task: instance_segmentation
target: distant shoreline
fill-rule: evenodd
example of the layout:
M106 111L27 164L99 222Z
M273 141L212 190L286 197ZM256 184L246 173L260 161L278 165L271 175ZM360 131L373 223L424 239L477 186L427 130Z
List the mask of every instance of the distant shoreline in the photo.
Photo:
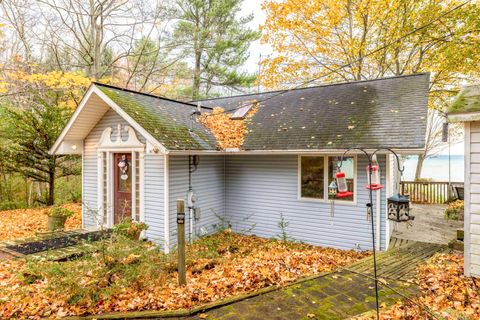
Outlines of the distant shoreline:
M430 179L434 181L448 181L449 157L448 155L437 155L425 159L421 177L423 179ZM452 155L450 158L450 162L451 182L464 182L464 155ZM404 163L405 169L403 179L407 181L414 180L418 156L410 156Z

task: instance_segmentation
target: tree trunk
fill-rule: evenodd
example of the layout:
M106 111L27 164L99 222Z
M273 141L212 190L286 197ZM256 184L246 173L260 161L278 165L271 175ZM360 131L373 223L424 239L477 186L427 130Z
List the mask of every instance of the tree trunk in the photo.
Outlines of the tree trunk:
M49 206L50 206L54 205L54 201L55 183L55 176L54 172L52 172L49 174L49 178L48 187L49 187L47 200L46 205Z
M48 194L46 204L47 206L51 206L54 205L55 193L55 178L56 166L56 162L55 155L50 161L49 171L48 176L49 174L48 187Z
M199 98L200 85L201 67L201 60L202 50L200 46L200 25L199 21L198 12L197 11L196 31L195 29L194 45L195 65L193 82L192 95L193 100L198 100Z
M423 164L425 159L425 155L424 154L420 154L418 157L416 169L415 176L415 181L418 181L421 177L421 173L423 168Z

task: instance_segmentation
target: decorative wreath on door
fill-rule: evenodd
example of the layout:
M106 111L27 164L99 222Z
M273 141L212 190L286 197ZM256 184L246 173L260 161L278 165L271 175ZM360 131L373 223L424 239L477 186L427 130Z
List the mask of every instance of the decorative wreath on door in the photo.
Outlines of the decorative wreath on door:
M128 178L128 166L129 168L128 162L125 155L122 155L122 157L120 161L118 163L118 167L120 168L121 172L120 178L123 180L127 180Z

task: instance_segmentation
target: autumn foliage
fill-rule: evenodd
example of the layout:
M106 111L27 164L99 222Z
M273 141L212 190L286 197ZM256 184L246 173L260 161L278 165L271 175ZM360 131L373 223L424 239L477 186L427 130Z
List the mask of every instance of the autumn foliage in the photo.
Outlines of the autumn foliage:
M47 216L46 214L50 208L33 208L31 209L20 209L4 211L0 211L0 241L9 240L34 236L38 232L46 231L47 221ZM75 212L75 215L67 219L65 227L67 230L72 229L80 229L82 225L81 218L81 204L68 204L63 206Z
M255 104L246 115L244 119L231 119L230 114L225 112L223 108L217 107L210 113L205 113L200 116L198 120L201 123L212 132L218 143L218 147L222 150L230 148L241 148L243 144L246 131L246 123L258 110L258 104L254 102L250 102Z
M135 241L119 236L106 243L102 250L95 254L85 256L77 260L64 262L46 262L27 263L20 261L5 261L0 263L0 314L6 317L60 317L64 316L106 313L116 311L159 310L171 310L193 306L256 290L268 286L286 284L298 278L336 269L366 257L368 253L316 247L309 245L235 234L228 230L200 239L187 248L187 286L177 286L176 254L164 255L159 248L149 243Z
M440 254L431 259L429 262L419 267L417 275L413 282L419 286L421 290L421 294L412 301L399 302L389 309L381 313L381 319L403 319L407 320L440 319L480 319L480 295L478 287L479 281L464 275L463 264L464 264L463 255L459 254ZM373 317L359 317L355 320L360 320L373 319Z

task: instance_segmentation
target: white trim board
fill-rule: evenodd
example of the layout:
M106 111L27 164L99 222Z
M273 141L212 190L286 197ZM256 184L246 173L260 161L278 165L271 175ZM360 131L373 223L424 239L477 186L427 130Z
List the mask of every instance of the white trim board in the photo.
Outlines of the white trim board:
M164 213L164 232L165 246L164 250L167 255L170 250L170 220L169 197L169 160L169 155L165 153L164 158Z
M329 183L328 176L329 172L328 164L329 158L338 157L342 154L300 154L297 158L297 201L307 201L323 203L330 203L334 200L335 204L342 205L357 206L357 193L358 177L357 172L358 162L357 155L353 154L346 155L345 158L353 158L354 162L353 169L354 173L354 181L353 200L351 201L335 199L328 199L328 187ZM305 156L309 156L310 157L315 156L322 157L324 162L324 194L322 199L316 198L301 197L301 158Z
M71 129L73 125L77 120L83 110L88 106L88 102L93 93L95 94L101 99L112 109L116 112L146 139L149 141L159 149L161 153L167 153L169 152L165 146L164 146L150 134L134 120L121 108L106 95L93 83L85 95L77 108L51 149L49 151L50 154L54 154L57 152L60 145L64 140L66 136Z

